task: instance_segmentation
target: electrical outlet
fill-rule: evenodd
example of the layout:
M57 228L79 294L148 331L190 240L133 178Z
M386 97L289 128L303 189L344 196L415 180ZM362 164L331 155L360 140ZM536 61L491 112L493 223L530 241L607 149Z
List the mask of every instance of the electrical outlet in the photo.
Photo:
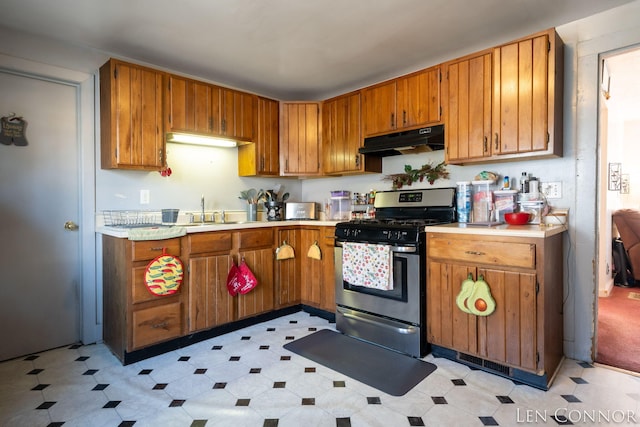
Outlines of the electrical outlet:
M542 182L540 185L540 189L544 196L548 199L558 199L562 198L562 188L561 182Z
M140 204L149 204L150 200L150 191L148 190L140 190Z

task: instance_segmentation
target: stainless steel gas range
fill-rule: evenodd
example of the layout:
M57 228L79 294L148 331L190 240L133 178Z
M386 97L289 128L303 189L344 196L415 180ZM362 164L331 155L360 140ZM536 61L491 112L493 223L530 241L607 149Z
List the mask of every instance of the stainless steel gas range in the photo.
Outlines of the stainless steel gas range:
M426 242L425 226L455 222L455 188L434 189L405 190L377 192L375 202L376 218L337 223L335 235L336 248L334 252L336 271L336 329L343 333L418 358L425 356L429 350L426 340Z

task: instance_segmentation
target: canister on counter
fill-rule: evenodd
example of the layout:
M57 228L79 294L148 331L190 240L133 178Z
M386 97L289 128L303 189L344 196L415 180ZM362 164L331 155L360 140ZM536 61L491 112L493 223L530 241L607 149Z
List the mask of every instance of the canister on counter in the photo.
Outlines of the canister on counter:
M458 217L458 222L462 223L466 223L470 222L470 217L472 209L472 199L471 182L467 181L456 182L457 187L456 194L457 213Z
M472 181L473 187L473 198L472 202L473 222L476 223L480 223L491 222L493 218L493 212L494 208L493 199L493 191L490 187L494 184L494 180L480 180L478 181Z

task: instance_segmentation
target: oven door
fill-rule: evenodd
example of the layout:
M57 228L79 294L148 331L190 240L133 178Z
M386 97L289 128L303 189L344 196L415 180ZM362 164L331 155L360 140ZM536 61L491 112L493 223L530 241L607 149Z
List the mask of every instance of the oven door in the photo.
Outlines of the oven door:
M382 290L353 285L343 280L342 271L343 255L342 242L336 240L336 247L334 252L336 273L336 304L343 307L389 318L416 325L421 324L421 313L422 287L420 273L420 248L413 246L392 246L393 258L393 290Z

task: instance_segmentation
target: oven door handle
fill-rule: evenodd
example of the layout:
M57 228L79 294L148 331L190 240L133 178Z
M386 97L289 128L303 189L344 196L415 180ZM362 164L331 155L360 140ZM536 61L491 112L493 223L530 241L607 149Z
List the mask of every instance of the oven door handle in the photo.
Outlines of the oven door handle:
M399 246L391 245L390 248L392 252L409 253L413 253L417 252L417 247L413 246ZM339 247L343 247L344 242L340 241L335 241L335 246Z
M350 310L337 306L336 309L340 314L346 318L362 322L384 327L398 333L408 335L418 333L418 328L408 325L402 325L400 328L398 322L391 321L381 317L370 318L366 313L356 313Z

